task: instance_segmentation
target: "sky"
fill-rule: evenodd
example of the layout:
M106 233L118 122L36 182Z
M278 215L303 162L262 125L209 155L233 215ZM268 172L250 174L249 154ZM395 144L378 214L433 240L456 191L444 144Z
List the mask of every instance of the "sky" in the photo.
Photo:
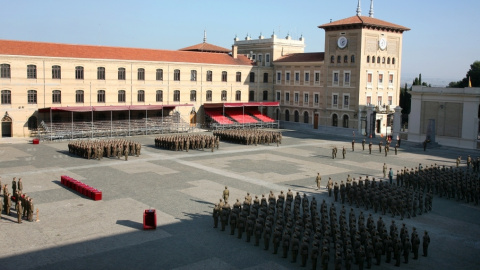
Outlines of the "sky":
M236 36L243 40L247 34L255 40L261 34L267 38L274 33L283 39L289 33L295 40L303 35L306 45L305 52L324 52L324 30L317 27L322 24L354 16L356 12L358 0L301 0L297 1L285 0L244 0L240 1L222 0L177 0L173 1L155 0L130 1L122 0L84 0L80 1L50 0L35 1L31 0L0 0L0 25L5 25L0 34L0 39L51 42L60 43L176 50L203 42L204 30L207 35L207 42L230 49ZM411 81L421 73L423 80L434 85L444 86L453 81L457 81L463 78L473 62L480 59L480 17L477 12L480 8L480 1L466 0L449 1L445 0L374 0L374 17L410 28L410 31L404 32L402 70L402 83ZM371 0L361 0L362 15L368 16Z

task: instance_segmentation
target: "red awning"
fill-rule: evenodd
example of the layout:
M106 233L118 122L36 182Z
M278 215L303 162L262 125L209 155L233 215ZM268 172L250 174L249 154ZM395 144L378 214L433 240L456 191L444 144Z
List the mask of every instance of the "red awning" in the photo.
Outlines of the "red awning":
M178 106L194 106L190 104L183 104L181 105L137 105L115 106L78 106L56 107L52 107L42 108L37 111L41 112L41 113L53 111L60 112L80 112L103 111L118 111L141 110L155 110L168 109L172 109Z
M208 103L204 104L204 108L206 109L215 108L220 108L227 107L225 108L242 107L262 107L260 106L269 107L274 107L279 106L279 102L241 102L237 103Z

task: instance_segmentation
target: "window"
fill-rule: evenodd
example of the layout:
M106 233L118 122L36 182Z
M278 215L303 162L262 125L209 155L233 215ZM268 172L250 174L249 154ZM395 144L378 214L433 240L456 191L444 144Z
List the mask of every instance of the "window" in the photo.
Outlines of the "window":
M62 77L62 67L60 66L52 66L52 79L61 79Z
M314 104L317 105L319 104L319 94L314 94Z
M286 72L286 84L289 84L290 82L290 72Z
M268 90L264 90L263 93L263 101L267 101L268 99Z
M100 103L105 103L105 90L98 90L97 93L97 102Z
M206 101L212 101L212 92L213 91L210 90L206 91Z
M11 78L10 64L1 64L0 67L0 78Z
M212 77L213 77L212 71L207 71L206 76L206 81L210 81L211 82L212 81Z
M337 63L341 63L341 57L339 54L337 57Z
M255 91L251 90L249 92L249 101L255 101Z
M239 90L237 90L235 94L235 100L237 101L241 101L241 91Z
M367 73L367 87L371 87L370 88L372 87L373 74L371 73Z
M226 71L222 71L221 80L223 82L227 82L227 72Z
M388 105L392 105L393 103L393 97L392 96L388 96Z
M367 96L366 99L366 101L367 105L371 105L371 96Z
M290 115L289 110L286 110L285 113L285 121L290 121Z
M388 83L390 87L394 87L393 86L394 75L393 74L389 74L389 78Z
M282 76L281 72L277 72L276 75L276 84L281 84L281 74Z
M338 94L333 94L332 97L332 105L333 107L337 107L338 105Z
M383 73L379 73L378 78L378 86L379 88L383 88Z
M375 58L376 60L375 56L372 56L372 63L375 64Z
M304 95L304 105L307 106L308 106L309 100L309 95L310 94L306 93Z
M348 128L349 127L348 122L349 122L349 118L348 115L344 115L343 118L343 126L344 128Z
M250 82L255 82L255 73L254 72L250 72Z
M315 84L320 84L320 72L315 72L315 78L314 81L315 79Z
M143 68L138 68L137 73L137 80L139 80L144 81L145 79L145 69Z
M344 108L348 108L349 104L349 95L344 95L343 98L343 106Z
M197 94L196 90L191 90L190 93L190 101L192 102L196 102Z
M262 63L263 59L262 54L258 54L258 62L261 63Z
M351 63L355 63L355 55L351 55L351 60L350 61Z
M345 72L344 75L344 86L350 86L350 77L351 73L349 72Z
M241 82L241 72L236 72L236 82Z
M27 65L27 78L30 79L36 79L37 77L37 72L36 65Z
M226 90L222 90L221 93L221 100L223 101L227 101L227 91Z
M52 93L52 103L61 103L61 91L59 90L53 90Z
M180 81L180 71L179 69L175 69L174 72L174 81Z
M335 58L332 54L330 61L330 63L334 63L335 62Z
M304 84L309 84L310 80L310 74L309 72L305 72L304 75Z
M265 57L266 66L269 66L270 64L270 54L266 54Z
M159 81L163 81L163 69L156 69L156 80Z
M308 112L305 111L304 114L304 123L308 123L307 124L309 123L309 116Z
M163 102L163 91L161 90L157 90L156 93L156 102Z
M290 94L291 93L287 92L285 94L285 101L288 102L290 101Z
M382 64L385 64L385 57L383 57L382 60Z
M296 72L294 73L295 79L295 84L298 84L300 80L300 72Z
M11 104L11 91L9 90L2 90L1 93L1 104Z
M390 64L390 57L388 57L387 60L387 64Z
M338 118L337 114L333 114L332 117L332 126L336 126L334 127L338 126Z
M126 80L126 72L125 68L121 68L123 67L119 68L118 69L118 80Z
M377 57L377 64L380 64L380 57Z
M369 62L370 64L370 56L367 56L366 60L368 64Z
M395 58L392 58L392 64L395 65Z
M378 96L377 105L380 107L382 104L382 96Z
M280 101L281 99L281 93L282 92L278 91L276 93L276 101Z
M294 103L297 104L298 104L299 100L299 94L300 93L296 92L294 94Z
M191 79L189 80L193 81L197 81L197 71L195 70L191 70Z
M338 71L334 71L333 74L333 85L339 85L339 73Z
M118 93L118 103L125 103L126 101L126 91L124 90L119 90Z
M348 63L348 57L346 54L344 57L344 63Z
M105 80L105 67L98 67L97 70L97 80Z
M84 67L80 66L76 66L75 69L75 79L82 80L84 79Z
M263 73L263 81L264 83L268 83L268 73Z
M76 90L75 93L75 102L78 103L84 103L84 91L82 90Z
M254 54L252 54L252 57L251 57L254 62L256 59L256 55Z
M27 93L27 100L28 104L37 104L37 91L35 90L28 90Z
M137 102L145 102L145 91L143 90L138 90L137 95Z
M180 102L180 90L175 90L174 92L173 101Z

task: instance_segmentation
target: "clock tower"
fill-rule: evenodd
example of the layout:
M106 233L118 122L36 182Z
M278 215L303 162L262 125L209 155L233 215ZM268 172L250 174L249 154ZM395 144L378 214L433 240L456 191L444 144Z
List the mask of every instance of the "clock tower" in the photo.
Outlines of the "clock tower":
M325 64L323 68L324 88L327 104L325 117L337 117L341 119L343 115L354 116L352 120L356 122L360 131L365 134L391 134L394 108L398 106L399 102L402 50L402 40L403 32L411 29L378 19L373 17L373 0L371 2L369 16L362 16L359 1L356 15L348 18L321 25L318 27L325 30Z

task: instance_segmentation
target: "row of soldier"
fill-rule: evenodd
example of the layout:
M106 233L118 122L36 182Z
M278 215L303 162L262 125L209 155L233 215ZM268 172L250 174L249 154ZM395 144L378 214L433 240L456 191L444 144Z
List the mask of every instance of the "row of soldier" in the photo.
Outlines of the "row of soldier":
M22 178L19 178L17 183L16 178L15 176L12 181L12 194L9 190L7 183L2 186L0 177L0 191L3 191L3 200L0 200L0 219L3 210L7 216L11 216L12 202L14 202L15 206L14 208L17 214L17 222L22 224L22 219L26 217L29 222L33 221L33 213L34 209L33 198L29 197L26 193L23 193L23 185Z
M252 145L265 144L276 143L278 147L280 143L281 145L282 136L281 132L277 131L271 131L255 129L240 129L236 130L234 129L232 130L217 130L213 132L214 135L220 137L220 140L239 144Z
M340 201L344 205L346 201L350 206L355 205L358 209L361 205L367 210L372 207L376 214L379 210L384 216L388 212L394 217L398 214L402 220L406 216L409 218L432 210L433 196L431 192L426 193L424 199L424 192L416 191L412 187L408 188L404 187L399 187L380 180L378 183L374 178L370 179L369 175L364 179L361 177L357 180L348 175L346 182L341 181L340 185L329 178L326 186L329 196L333 194L335 202ZM317 186L318 182L319 173L317 176Z
M230 234L234 235L236 231L240 240L246 232L246 241L250 242L252 235L255 239L255 246L259 246L262 238L264 249L268 250L271 242L273 246L273 253L277 254L280 247L282 247L282 257L287 258L290 251L293 264L300 253L301 259L301 265L306 266L309 257L311 261L312 269L316 269L318 260L324 269L328 269L329 262L333 260L336 269L346 268L351 270L352 264L358 264L359 269L363 269L364 263L370 268L374 257L377 265L381 265L383 255L387 263L392 262L392 252L394 256L395 265L400 266L400 258L403 253L404 263L408 263L410 253L414 253L414 259L418 259L420 238L414 228L410 239L408 230L405 223L399 231L393 220L389 234L381 216L375 224L370 214L366 222L362 211L357 220L354 210L350 209L348 225L345 206L342 206L339 219L333 202L329 209L324 199L317 211L317 203L314 196L311 200L305 195L303 197L297 192L295 199L290 189L286 195L281 191L277 198L271 191L267 199L263 194L260 200L257 195L253 201L249 193L242 204L237 200L232 209L228 203L228 191L226 187L227 192L224 191L224 201L220 198L220 203L215 205L213 212L214 226L216 228L220 219L223 232L230 225ZM423 255L427 256L430 239L426 231L423 237Z
M475 158L477 159L471 159L473 158L469 155L468 154L466 161L467 169L472 169L474 173L475 172L479 172L480 170L480 157ZM459 167L459 165L461 162L461 156L459 156L456 161L456 166Z
M183 134L181 135L172 135L157 137L155 139L155 147L175 151L184 151L184 149L188 153L189 149L196 150L202 150L209 149L213 152L215 148L219 149L220 140L218 136L214 136L205 134Z
M114 139L110 140L99 140L83 141L85 140L72 141L68 143L69 152L78 156L89 159L96 159L100 160L104 157L110 158L111 157L117 157L119 160L123 155L127 161L129 155L134 156L139 156L141 152L141 144L138 142L131 141L123 139Z

